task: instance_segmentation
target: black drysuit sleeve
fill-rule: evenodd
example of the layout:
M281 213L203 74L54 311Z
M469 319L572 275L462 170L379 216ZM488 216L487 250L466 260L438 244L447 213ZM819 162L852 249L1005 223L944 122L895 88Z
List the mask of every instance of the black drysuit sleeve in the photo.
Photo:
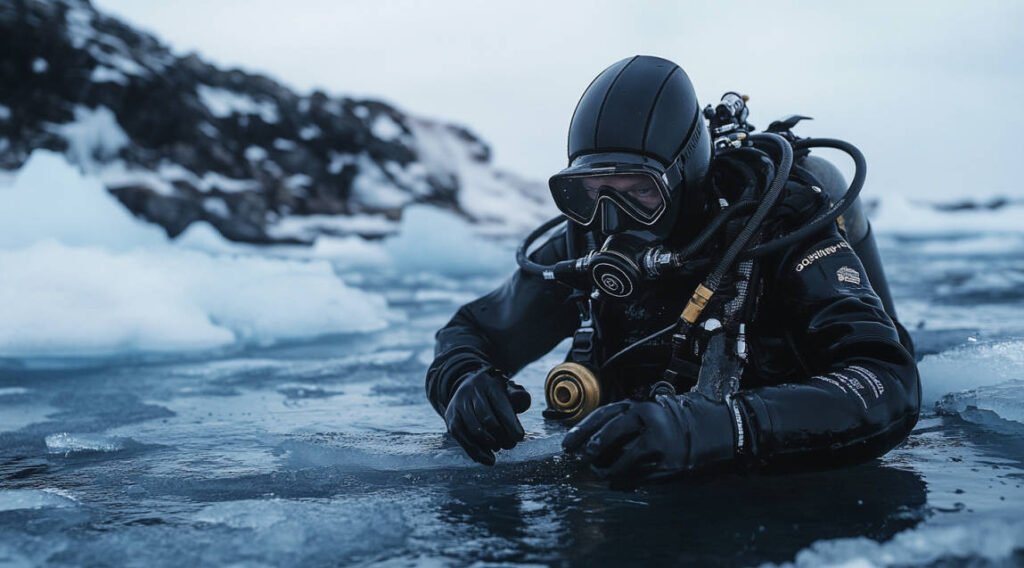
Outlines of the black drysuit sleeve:
M880 456L902 441L917 423L920 405L920 380L914 358L900 342L896 327L870 285L862 264L850 246L833 227L805 248L799 246L781 259L774 285L763 300L782 306L793 346L807 376L799 382L742 391L737 396L744 414L744 445L748 456L760 467L784 469L827 466L859 462Z
M568 298L572 292L568 287L519 269L496 290L461 307L452 318L436 335L435 359L428 369L426 377L427 397L437 412L442 415L461 378L471 371L490 365L511 376L548 352L574 331L579 324L579 314L574 302ZM530 257L538 263L547 265L566 258L565 231L559 231L534 252Z

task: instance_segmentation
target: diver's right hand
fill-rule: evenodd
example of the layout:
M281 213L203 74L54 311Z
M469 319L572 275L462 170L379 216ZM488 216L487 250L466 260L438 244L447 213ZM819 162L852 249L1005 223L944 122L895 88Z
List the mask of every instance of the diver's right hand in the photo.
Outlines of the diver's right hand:
M495 452L499 449L511 449L524 438L525 433L516 415L526 411L530 405L530 396L523 388L489 368L485 368L471 373L461 380L447 406L444 417L449 432L473 460L485 465L495 465Z

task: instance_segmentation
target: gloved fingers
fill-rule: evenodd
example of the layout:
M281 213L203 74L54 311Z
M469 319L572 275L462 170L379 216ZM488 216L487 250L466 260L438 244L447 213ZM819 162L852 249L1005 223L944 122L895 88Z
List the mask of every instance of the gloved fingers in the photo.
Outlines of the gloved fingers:
M516 414L520 414L527 411L531 405L532 399L529 393L524 387L510 380L506 383L506 390L513 409Z
M592 465L592 469L600 476L615 483L635 482L643 479L655 470L661 458L660 452L651 449L641 440L635 440L626 445L619 457L606 467Z
M495 421L486 404L478 397L474 395L466 404L466 408L460 414L467 429L466 435L480 446L493 451L499 448L500 444L495 435Z
M509 399L504 389L499 390L488 390L487 399L495 417L500 425L498 438L499 442L504 442L504 449L510 449L525 437L525 432L521 425Z
M643 430L643 425L635 414L625 413L613 417L596 432L583 447L582 453L585 458L598 466L605 466L613 462L621 453L625 445L635 439Z
M614 417L624 413L629 403L619 402L600 407L575 426L569 430L562 442L563 449L568 452L577 452L585 442L607 422Z
M454 423L449 426L449 433L463 449L470 458L479 463L490 466L494 465L495 461L495 456L493 452L485 448L481 447L472 440L466 436L466 429L460 417L456 417Z

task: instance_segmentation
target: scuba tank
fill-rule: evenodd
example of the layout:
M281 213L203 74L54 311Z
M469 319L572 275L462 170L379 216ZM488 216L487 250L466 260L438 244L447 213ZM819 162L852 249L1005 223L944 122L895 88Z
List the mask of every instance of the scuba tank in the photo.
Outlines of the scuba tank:
M858 197L836 221L844 231L848 241L862 263L872 287L881 300L888 315L896 322L897 316L888 283L870 223L865 213L862 200ZM831 162L818 156L809 155L802 162L802 166L819 180L822 188L834 201L840 198L846 190L847 185L840 170Z
M836 218L837 225L861 261L872 287L881 300L888 315L896 322L897 316L891 293L871 226L866 214L864 205L858 194L852 199L843 213ZM818 182L818 186L828 194L834 204L848 197L848 185L839 169L830 161L811 153L799 159L798 164ZM808 116L794 115L770 124L767 131L779 133L791 140L799 140L791 131L801 120L810 120ZM908 336L900 338L905 346L912 350ZM903 328L899 326L901 335L905 335Z
M825 229L835 222L861 260L870 282L890 317L896 322L894 305L875 241L859 195L866 177L866 163L858 148L841 140L799 138L790 131L804 116L794 116L773 123L762 133L753 133L754 127L748 123L747 97L730 91L715 108L710 105L704 110L718 159L745 153L771 163L757 198L721 204L721 210L693 240L680 250L670 250L663 246L615 246L611 239L599 248L590 237L585 253L577 257L578 236L571 221L566 232L569 259L549 266L537 264L526 256L529 246L547 232L567 220L563 217L552 219L531 233L517 250L517 261L523 270L573 287L581 313L581 325L575 334L568 360L550 370L545 382L546 419L578 421L607 401L611 389L602 383L600 370L630 351L655 338L672 333L672 361L655 387L664 391L677 377L683 355L697 340L704 356L695 390L713 398L727 400L739 387L739 377L746 362L745 320L753 294L742 293L740 298L713 298L725 281L750 281L751 266L761 258L794 245ZM601 351L600 330L593 316L594 301L630 301L647 281L689 270L693 257L727 226L735 226L738 218L746 222L713 265L710 274L694 291L678 321L607 356ZM799 168L830 196L832 204L799 229L765 242L760 228L777 202L792 172ZM833 163L809 153L813 148L832 148L847 153L855 162L855 176L848 186ZM897 323L903 344L912 351L908 333Z

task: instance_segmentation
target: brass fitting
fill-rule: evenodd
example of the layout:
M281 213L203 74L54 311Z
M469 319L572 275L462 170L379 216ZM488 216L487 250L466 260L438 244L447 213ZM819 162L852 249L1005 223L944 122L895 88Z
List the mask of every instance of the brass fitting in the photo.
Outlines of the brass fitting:
M549 371L545 381L545 397L550 416L565 420L574 421L580 420L599 406L602 396L600 383L596 375L587 367L578 363L566 362L556 366Z
M715 292L701 284L696 289L693 295L684 309L681 315L682 319L691 325L695 323L706 306L708 302Z

